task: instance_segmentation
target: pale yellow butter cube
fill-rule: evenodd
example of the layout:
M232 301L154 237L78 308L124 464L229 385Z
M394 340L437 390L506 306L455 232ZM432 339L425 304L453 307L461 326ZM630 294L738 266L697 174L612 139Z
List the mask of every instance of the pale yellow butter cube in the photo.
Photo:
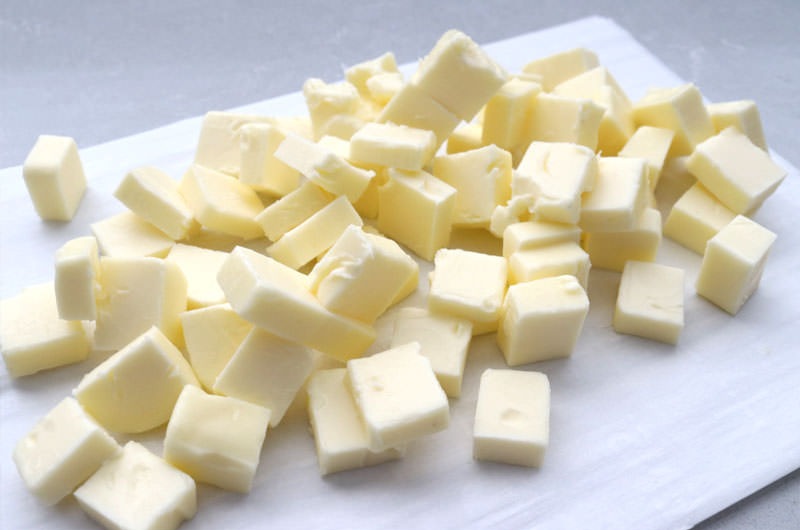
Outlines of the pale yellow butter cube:
M281 142L286 138L286 134L279 127L264 123L245 124L241 129L240 138L240 163L239 180L256 190L276 196L281 197L286 195L298 187L300 179L300 173L277 159L274 154Z
M596 54L589 49L578 47L529 62L523 68L523 72L529 74L535 74L541 77L542 88L546 91L551 91L560 83L598 66L599 62Z
M521 283L548 277L563 275L573 275L583 287L587 288L591 264L590 257L578 244L572 241L543 246L529 248L512 253L508 259L509 273L509 284Z
M698 181L689 171L687 167L687 163L689 156L666 158L657 187L654 193L660 205L670 208L683 194Z
M634 335L671 344L676 344L684 325L684 305L683 298L684 270L659 264L631 260L626 263L622 272L613 323L616 332Z
M230 397L210 395L195 386L186 385L178 398L166 430L163 455L165 461L188 474L198 481L236 492L245 493L250 491L259 461L262 447L271 414L269 409Z
M618 232L598 232L585 234L583 247L589 255L591 263L593 267L621 272L628 260L635 260L641 262L650 262L654 261L662 238L661 215L658 210L651 208L646 208L637 222L633 230Z
M360 99L357 88L348 82L342 82L328 84L316 77L306 80L303 86L303 93L312 123L313 139L317 140L327 134L340 135L343 127L350 128L341 121L351 122L357 130L358 125L353 124Z
M708 241L696 285L696 289L699 294L731 314L736 314L755 291L761 279L769 251L777 236L757 223L743 216L739 215Z
M86 332L80 321L67 321L59 318L55 291L53 282L24 288L17 296L2 300L0 304L0 344L7 371L11 377L19 377L32 374L39 371L85 360L88 356L90 347Z
M356 167L365 170L373 171L375 175L369 182L367 187L358 200L353 203L354 208L363 217L376 219L378 210L378 187L386 181L385 168L379 165L360 162L351 158L350 141L332 136L325 136L319 140L318 144L332 151Z
M226 252L217 251L179 243L175 245L165 259L170 262L174 263L181 269L187 281L187 308L192 309L224 303L226 298L216 282L216 276L220 267L227 256Z
M362 94L367 96L370 92L368 86L369 80L380 75L398 73L398 70L394 54L390 51L380 56L373 59L362 62L350 67L345 70L345 76L348 82L354 86Z
M65 320L95 320L97 316L96 299L101 288L98 281L99 269L99 261L97 243L94 237L88 236L74 239L69 241L56 251L55 260L55 274L54 285L59 317Z
M508 258L517 251L549 246L561 243L570 242L579 244L581 232L577 226L564 224L534 221L510 224L503 233L503 256Z
M275 117L270 120L276 127L286 135L291 134L300 136L309 140L313 140L313 135L311 121L309 115L303 115L301 116L279 117Z
M482 133L482 125L469 123L462 126L453 131L447 139L447 143L446 150L447 154L454 154L477 149L483 146Z
M715 235L735 218L736 214L720 202L701 183L694 183L680 198L673 206L664 225L664 235L699 254L704 254L707 241Z
M537 96L528 125L526 135L526 141L557 142L575 143L586 146L593 151L597 149L599 129L606 110L589 99L577 99L546 93L541 93Z
M71 220L79 205L86 188L86 179L75 141L69 137L41 135L23 163L23 174L27 188L37 214L44 220L65 221Z
M517 171L512 171L512 198L504 205L500 205L496 206L491 216L489 228L489 232L497 238L503 238L504 231L511 225L530 220L531 216L530 211L533 207L535 202L535 195L528 194L513 196L513 182Z
M110 257L165 257L174 245L174 240L132 212L126 211L89 225L95 237L101 254Z
M589 308L589 300L584 289L573 276L566 275L540 279L510 286L504 302L503 313L497 335L497 341L509 366L514 366L569 356L573 351Z
M436 136L436 150L449 137L461 120L453 113L429 95L412 83L406 83L392 98L386 105L377 117L375 121L379 123L392 123L432 131Z
M485 107L482 130L481 143L485 145L493 144L509 151L524 142L525 128L527 121L536 101L536 97L541 90L541 85L513 78L506 83L490 98Z
M428 163L434 154L436 141L435 134L431 131L386 123L368 123L350 138L350 158L357 162L409 170L419 170Z
M673 130L663 128L643 126L637 129L619 152L619 157L638 158L643 158L647 161L648 169L648 178L650 189L655 190L659 180L664 164L675 134Z
M73 392L79 403L102 425L110 430L122 433L139 433L155 428L167 422L177 399L185 385L199 385L190 365L180 352L157 327L152 327L85 375Z
M748 137L753 144L768 152L768 147L765 139L759 111L755 102L751 100L741 100L707 105L707 109L717 133L721 132L727 128L733 126Z
M544 373L509 370L487 369L481 376L475 416L473 435L473 455L475 459L523 466L540 467L549 442L550 387L548 377Z
M267 236L272 241L276 241L284 234L297 226L330 203L333 198L330 194L312 182L306 181L295 190L268 206L259 214L255 218Z
M633 229L647 204L649 191L647 165L645 160L619 157L600 157L597 177L594 188L585 195L582 202L579 226L586 232L623 231Z
M688 170L713 194L724 204L733 211L740 214L748 214L758 209L766 198L773 193L787 175L787 171L776 164L765 151L753 144L748 137L732 126L698 145L687 161Z
M397 72L389 72L374 75L367 80L366 85L368 92L370 98L380 105L386 105L403 86L403 75Z
M233 176L238 176L240 169L240 147L242 130L245 125L253 123L263 123L270 124L274 123L274 119L269 117L222 111L210 111L204 116L193 163Z

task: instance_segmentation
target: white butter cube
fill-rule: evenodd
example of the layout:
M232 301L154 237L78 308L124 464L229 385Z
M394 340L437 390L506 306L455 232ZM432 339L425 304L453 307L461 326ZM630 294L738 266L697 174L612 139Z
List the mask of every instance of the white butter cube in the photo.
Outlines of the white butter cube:
M571 355L581 331L589 306L589 300L584 289L572 275L565 275L540 279L511 286L504 301L503 312L497 335L497 342L504 355L508 365L513 366L564 357Z
M530 62L523 67L523 73L540 75L542 86L545 91L551 91L560 83L598 66L599 62L596 54L590 50L578 47L535 60Z
M83 410L74 398L68 397L63 400L40 420L15 446L13 458L21 477L30 491L45 504L51 505L60 501L97 470L104 461L112 456L120 449L116 442L89 416Z
M381 451L404 444L420 437L443 430L449 426L449 410L447 397L438 382L428 359L420 354L420 344L410 343L367 357L348 361L346 382L351 391L358 410L367 430L369 448L374 451Z
M379 187L379 207L377 225L380 231L407 247L424 259L431 261L437 250L446 245L450 237L455 210L457 192L453 187L424 171L414 172L406 172L390 169L386 183Z
M75 141L68 137L41 135L23 163L23 174L28 191L38 215L45 220L70 221L77 209L86 188L86 179Z
M101 254L113 257L141 257L146 256L164 258L174 245L174 240L130 211L126 211L89 225L95 237Z
M357 88L361 94L369 94L368 83L371 78L384 74L397 73L398 70L394 54L390 51L380 56L373 59L362 62L350 67L345 70L345 76L348 82Z
M217 111L210 111L204 116L193 163L233 176L238 176L240 169L240 147L242 130L245 125L256 123L273 124L275 119L267 117L240 113Z
M675 134L673 130L663 128L643 126L638 128L621 150L618 156L632 158L643 158L647 161L648 169L648 179L651 191L655 189L658 183L661 172Z
M171 238L177 240L186 237L189 232L195 229L196 224L193 212L179 191L179 184L164 172L154 167L139 167L128 172L114 192L114 196L119 200L141 219L151 224Z
M216 282L216 277L220 267L227 256L226 252L219 251L178 243L170 251L165 260L174 263L181 269L187 281L187 305L189 309L193 309L213 305L225 303L224 294Z
M544 246L532 247L512 253L508 259L509 275L509 284L521 283L548 277L567 275L573 275L585 289L588 285L589 274L591 267L590 256L578 244L571 241Z
M330 194L312 182L306 181L295 190L265 208L255 219L261 226L268 238L272 241L276 241L284 234L297 226L330 203L333 198Z
M454 221L454 226L477 227L489 227L492 213L496 207L507 202L511 194L512 160L510 153L494 145L490 145L477 149L461 153L439 156L434 160L433 175L457 189Z
M654 262L662 238L661 221L661 216L658 210L651 208L646 208L637 222L635 228L629 231L586 233L583 247L589 255L592 266L598 268L622 272L627 261L632 260L643 262Z
M435 151L436 143L436 138L433 132L426 130L388 123L368 123L350 138L350 156L354 161L408 170L421 170L431 159Z
M204 226L210 229L248 239L260 238L263 232L254 219L263 209L263 204L253 189L231 176L194 163L189 169L180 183L180 191L194 212L197 220Z
M289 341L294 341L342 360L360 356L376 338L375 330L366 324L334 313L324 308L310 291L310 281L307 276L288 267L275 260L248 249L238 247L229 256L220 271L218 281L231 305L239 315L260 327Z
M773 193L787 175L787 171L776 164L767 153L752 143L749 138L733 127L731 127L699 144L687 161L688 170L713 194L724 204L733 211L740 214L751 213L758 209L766 198Z
M422 59L412 81L418 87L463 120L470 121L480 109L507 80L508 76L504 69L487 55L475 42L462 32L455 30L449 30L442 36L428 55Z
M198 481L236 492L245 493L250 491L260 458L260 454L270 418L270 410L260 406L230 397L209 395L196 387L187 385L180 394L167 427L164 442L163 458L170 464L185 472Z
M11 377L19 377L32 374L39 371L85 360L88 356L90 347L86 332L80 321L67 321L59 318L53 282L24 288L17 296L0 301L0 344L7 371Z
M605 110L590 99L578 99L565 97L547 93L539 93L528 124L527 137L529 141L576 143L587 147L593 151L597 148L599 131Z
M684 273L682 269L657 264L631 260L625 264L620 283L613 323L615 331L638 336L671 344L676 344L684 325L684 306L683 295Z
M582 194L593 189L598 171L597 158L592 150L580 145L565 143L532 142L525 153L518 167L512 185L513 195L530 194L536 198L531 212L537 220L556 222L576 225L580 217L581 201Z
M406 83L392 98L386 105L378 116L375 121L379 123L392 123L432 131L436 136L436 150L450 136L460 121L458 117L428 94L412 83Z
M699 294L731 314L736 314L755 291L760 281L769 251L777 236L757 223L743 216L739 215L708 241L696 285L696 289Z
M468 320L430 312L426 309L408 307L400 310L395 321L391 344L392 348L413 342L418 342L421 348L420 353L429 359L432 368L442 388L449 397L460 397L461 387L468 350L472 334L472 323Z
M510 224L503 233L503 256L508 258L517 251L543 247L568 242L579 243L581 232L579 228L573 225L535 221Z
M328 84L316 77L306 80L303 86L303 93L311 120L314 141L327 134L338 135L336 129L342 125L336 122L343 117L353 119L360 100L357 88L348 82L344 82Z
M176 264L159 259L146 257L142 258L100 258L100 275L102 294L97 300L98 317L94 338L94 347L99 350L118 350L153 326L158 326L174 344L182 345L182 335L179 314L186 310L187 298L187 284L185 276Z
M473 436L473 455L475 459L524 466L537 467L541 465L549 440L550 388L548 377L543 373L512 370L486 369L481 377L475 416Z
M482 126L479 124L474 124L470 123L462 126L453 131L447 139L447 143L446 150L447 154L454 154L477 149L483 146L482 133Z
M397 72L386 72L388 73L377 74L369 78L366 83L369 97L378 104L385 105L399 92L403 85L403 75Z
M499 318L506 286L508 271L507 263L505 258L457 249L441 249L436 253L434 270L431 274L431 283L428 301L429 308L434 311L470 320L474 325L473 334L492 330L496 325Z
M733 126L748 137L752 143L765 151L769 150L765 139L759 111L755 102L751 100L742 100L707 105L707 109L717 133L721 132L727 128Z
M619 157L600 157L597 178L593 189L585 195L582 202L579 226L586 232L623 231L633 229L647 204L649 187L647 179L647 166L645 160Z
M271 411L269 422L272 427L277 426L283 418L289 406L311 372L313 365L312 351L308 348L281 338L255 327L246 337L217 378L213 388L215 392L260 405Z
M505 84L490 98L485 107L482 130L481 143L485 145L493 144L503 149L510 150L524 142L525 126L536 101L536 97L541 90L541 86L536 83L528 82L513 78Z
M300 178L299 172L277 159L274 154L280 144L287 135L277 127L266 123L252 123L242 126L240 136L240 163L239 180L256 190L280 197L284 196L297 188Z
M676 87L664 89L652 90L634 104L633 111L634 120L637 126L647 125L674 130L675 134L668 156L678 156L691 154L697 144L701 143L715 133L713 124L704 104L700 91L692 84L687 84Z
M129 441L117 456L109 460L75 492L75 497L81 507L88 515L106 528L140 530L172 530L178 527L184 519L190 519L195 515L197 507L195 483L190 476L176 469L138 443Z
M419 265L393 241L387 238L367 233L355 225L349 225L333 246L315 266L309 275L313 292L325 307L337 313L366 322L370 324L390 306L412 278L418 277Z
M65 320L93 320L97 319L96 298L100 289L98 281L99 269L99 261L97 243L94 237L89 236L74 239L69 241L56 251L55 260L55 274L54 285L59 317Z
M673 206L664 225L664 235L699 254L704 254L707 241L733 220L737 215L724 205L700 183L694 183L680 198Z
M345 382L347 370L342 368L316 371L311 377L307 385L308 399L308 414L316 445L320 474L325 475L342 471L375 465L403 457L404 449L391 448L377 452L369 451L367 433L358 412L352 396Z
M206 389L211 390L219 374L227 364L254 326L236 314L229 304L221 304L185 312L181 314L181 320L188 359L198 379Z
M123 433L139 433L158 427L168 421L176 400L185 385L199 385L190 365L180 352L157 327L152 327L85 375L73 392L79 403L103 426L113 431Z

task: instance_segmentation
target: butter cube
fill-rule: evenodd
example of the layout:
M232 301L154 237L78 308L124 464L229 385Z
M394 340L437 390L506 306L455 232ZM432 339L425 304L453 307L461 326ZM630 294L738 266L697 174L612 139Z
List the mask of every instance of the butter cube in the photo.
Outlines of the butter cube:
M260 327L283 338L320 351L340 360L345 360L361 355L376 338L374 329L363 323L326 310L310 292L310 281L308 277L270 258L248 249L238 247L230 255L219 272L218 281L231 305L240 316Z
M713 124L704 104L700 91L692 84L686 84L677 87L650 91L640 100L634 104L633 111L634 120L637 126L647 125L674 130L675 134L668 156L678 156L691 154L697 144L701 143L715 133Z
M758 287L769 251L776 238L775 234L753 221L743 216L739 215L708 241L696 285L696 289L699 294L731 314L736 314Z
M586 233L584 243L584 248L589 255L592 266L598 268L622 272L627 261L632 260L643 262L654 262L662 238L661 223L661 216L658 210L651 208L646 208L639 219L634 229L629 231Z
M560 243L570 242L578 244L581 232L579 228L573 225L535 221L510 224L503 233L503 256L507 258L518 251L554 245Z
M432 131L436 136L436 150L447 139L459 123L461 119L418 87L411 83L406 83L389 101L377 117L375 121L379 123L392 123Z
M470 123L462 126L453 131L447 139L447 143L446 150L447 154L454 154L477 149L483 146L482 133L483 127L479 124L474 124Z
M473 455L475 459L524 466L537 467L541 465L549 440L550 387L548 378L544 373L510 370L486 369L481 377L475 416L473 436Z
M189 309L193 309L213 305L225 303L224 295L216 282L216 276L220 267L227 256L226 252L217 251L179 243L174 246L166 257L166 261L174 263L181 269L187 281L187 305Z
M488 56L475 42L462 32L455 30L449 30L439 40L431 51L420 63L419 67L412 80L419 88L463 120L469 121L502 85L506 82L508 75L503 68Z
M426 309L409 307L400 310L394 324L394 330L391 343L392 349L413 342L418 342L421 348L420 353L428 359L439 383L448 397L459 397L461 393L462 380L472 332L472 323L468 320L430 312Z
M77 209L86 188L86 179L75 141L68 137L41 135L23 163L23 174L28 191L38 215L45 220L70 221Z
M168 421L176 400L185 385L199 385L190 365L179 351L158 328L152 327L96 367L82 378L74 393L79 403L101 424L111 430L122 433L140 433L159 426Z
M434 311L469 320L474 324L473 334L492 330L496 325L499 318L505 292L508 270L505 258L457 249L441 249L436 253L434 270L431 274L431 283L428 301L429 308Z
M637 129L619 152L619 157L638 158L643 158L647 161L648 169L648 179L651 190L655 190L675 133L670 129L646 126L642 126Z
M605 110L589 99L578 99L565 97L547 93L539 93L529 121L527 135L527 141L558 142L574 143L586 146L593 151L597 148L599 131Z
M233 176L238 176L240 169L240 147L242 130L245 125L253 123L274 123L274 119L267 117L240 113L217 111L211 111L204 116L193 163Z
M210 229L248 239L259 238L263 232L254 219L263 209L263 205L254 190L233 177L206 167L195 164L190 167L180 183L180 191L194 212L198 221Z
M229 304L220 304L181 313L181 318L188 359L199 381L208 390L212 390L219 374L227 364L253 327L250 323L243 319L235 313Z
M99 270L99 261L97 243L93 236L75 238L69 241L56 251L55 258L55 276L54 285L59 318L66 320L93 320L97 318L96 298L100 289L98 280Z
M346 383L349 387L368 434L368 447L373 451L381 451L407 443L417 438L443 430L449 426L449 410L447 397L437 381L429 360L420 354L420 344L413 342L368 357L348 360Z
M490 220L489 232L497 238L503 238L504 231L511 225L530 220L530 209L533 208L535 201L535 195L528 194L513 196L513 183L517 171L512 171L512 198L508 201L506 205L499 205L495 207Z
M358 412L352 396L345 383L347 370L342 368L316 371L311 376L307 386L308 398L308 414L316 445L320 474L325 475L342 471L375 465L403 457L404 448L391 448L377 452L369 451L367 433Z
M455 212L456 200L456 189L425 171L411 172L391 169L387 171L388 180L379 189L379 209L377 223L378 229L389 237L406 246L418 255L428 261L432 260L436 251L446 245L449 239Z
M313 137L315 141L327 134L335 134L336 125L335 121L342 115L353 118L359 103L359 94L357 88L348 82L344 82L328 84L318 78L310 78L303 84L303 93L312 123Z
M701 183L694 183L680 198L673 206L664 225L664 235L699 254L704 254L707 241L715 235L735 218L736 214L720 202Z
M103 255L111 257L142 257L146 256L164 258L175 244L172 239L149 223L146 222L130 211L126 211L89 225L95 237L100 251Z
M375 123L369 123L354 134L350 140L350 157L355 161L368 164L374 164L408 170L421 170L430 160L434 154L436 143L436 136L432 131L387 123L383 124Z
M684 325L684 310L683 293L684 273L682 269L657 264L632 260L625 263L620 283L613 323L615 331L642 337L671 344L676 344Z
M194 214L179 191L178 183L167 174L155 167L139 167L128 172L114 192L114 196L124 204L141 219L153 225L172 239L177 240L186 237L189 232L195 228Z
M39 371L85 360L88 356L90 345L84 328L80 321L67 321L59 318L53 282L24 288L17 296L3 300L0 304L0 345L2 345L2 355L9 375L15 378L35 373Z
M312 182L306 181L295 190L265 208L255 219L263 229L268 238L272 241L276 241L284 234L297 226L330 203L333 198L330 194Z
M618 232L633 229L647 204L648 195L647 166L645 160L619 157L600 157L597 178L593 189L583 197L579 226L586 232L603 232L607 231Z
M300 173L277 159L274 154L281 142L286 138L286 134L277 127L266 123L253 123L242 126L240 136L240 162L239 181L258 191L281 197L291 192L299 185Z
M187 283L184 275L178 266L173 263L155 258L107 258L100 259L100 277L103 295L97 299L98 318L94 338L94 347L99 350L118 350L153 326L158 326L173 343L182 344L182 335L179 314L186 310L187 292Z
M326 308L337 313L366 322L371 323L389 307L411 279L418 276L419 265L400 248L398 244L387 238L367 233L355 225L349 225L333 246L315 266L309 276L313 292Z
M309 140L313 140L313 135L311 121L309 115L303 115L301 116L279 117L275 117L270 120L270 123L274 124L282 132L286 135L291 134L300 136Z
M63 400L40 420L15 446L13 458L21 477L30 491L45 504L51 505L60 501L97 470L106 459L111 457L120 449L116 442L89 416L83 410L74 398L68 397Z
M768 147L765 139L759 111L755 102L751 100L741 100L707 105L707 109L717 133L721 132L727 128L732 126L747 136L753 144L768 152Z
M493 144L503 149L510 150L524 142L525 125L536 102L536 96L541 90L541 85L513 78L505 84L490 98L485 107L481 141L485 145Z
M368 82L373 77L384 74L398 73L398 70L394 54L390 51L376 58L362 62L350 67L345 70L345 76L348 82L354 86L362 95L369 95Z
M581 145L561 143L532 142L528 148L518 167L512 186L513 194L530 194L536 197L531 212L537 220L574 224L578 222L580 215L582 194L593 189L598 171L598 162L593 151Z
M690 188L698 181L688 170L687 167L688 155L679 157L667 158L662 169L655 194L661 204L669 208Z
M589 308L589 300L584 290L573 275L566 275L540 279L510 286L504 302L503 313L497 335L497 341L509 366L514 366L569 356L573 351Z
M758 209L766 198L773 193L787 175L787 171L775 164L767 153L752 143L748 137L731 127L698 145L687 161L687 167L707 189L732 211L741 214L751 213Z
M575 276L584 289L587 287L591 265L590 257L577 243L571 241L530 248L512 253L508 259L509 273L509 284L526 282L552 276L569 275Z
M511 189L512 161L510 153L494 145L490 145L474 150L455 154L439 156L434 160L433 175L457 190L455 198L455 212L452 225L467 227L489 227L492 214L496 206L504 204L510 199Z
M599 62L596 54L590 50L580 47L572 49L532 61L523 67L523 73L541 75L541 83L544 90L549 92L562 82L598 66Z
M190 476L176 469L138 443L130 440L117 456L109 460L75 492L76 499L83 510L100 524L108 528L147 530L172 530L178 527L182 521L193 517L197 507L195 483Z
M230 397L209 395L197 387L186 385L178 398L166 430L163 457L168 463L185 472L198 481L236 492L245 493L250 491L260 458L260 454L270 418L270 410L260 406Z
M403 86L403 79L402 74L394 72L388 73L377 74L369 78L366 83L368 93L372 100L381 105L386 105Z

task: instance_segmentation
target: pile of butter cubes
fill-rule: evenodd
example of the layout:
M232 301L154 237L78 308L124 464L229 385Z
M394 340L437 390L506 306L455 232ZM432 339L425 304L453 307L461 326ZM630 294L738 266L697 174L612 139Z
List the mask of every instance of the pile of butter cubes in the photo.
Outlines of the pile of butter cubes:
M391 53L349 68L344 83L310 79L302 86L309 116L286 118L209 111L202 123L195 159L179 182L156 167L128 168L114 195L129 211L91 225L93 235L66 242L56 254L54 282L30 287L2 303L0 342L8 374L16 378L86 359L91 349L112 352L19 442L13 456L24 484L45 503L53 504L72 494L87 514L109 528L173 528L196 513L196 481L238 492L250 491L267 430L279 425L291 403L304 394L322 475L401 459L409 443L449 427L449 398L459 397L471 337L493 332L509 367L571 355L590 307L586 291L591 266L622 273L613 325L615 331L675 344L684 326L684 271L653 262L662 239L662 220L654 198L663 191L677 198L663 226L663 234L703 257L696 292L733 315L756 289L775 235L749 218L787 175L769 157L756 105L751 100L707 105L695 85L654 89L634 104L592 51L578 48L530 62L520 74L509 74L461 31L445 33L409 80L402 79ZM550 385L544 373L489 369L481 377L473 434L474 458L527 466L540 466L549 438ZM74 140L42 135L24 163L24 177L37 212L43 219L70 220L87 184ZM385 340L390 349L364 357L378 336L375 320L418 289L420 258L434 263L426 306L400 308ZM495 254L455 248L450 233L467 227L497 242ZM165 425L166 431L161 457L132 440L121 447L116 440Z

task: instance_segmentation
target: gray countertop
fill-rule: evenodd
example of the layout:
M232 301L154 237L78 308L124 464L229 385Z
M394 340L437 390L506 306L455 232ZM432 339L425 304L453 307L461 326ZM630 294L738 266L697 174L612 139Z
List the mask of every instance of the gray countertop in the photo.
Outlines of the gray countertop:
M82 148L218 109L233 107L298 90L306 78L314 76L329 80L341 78L342 67L393 50L400 64L421 57L447 28L458 27L479 42L489 42L595 14L611 17L682 77L694 81L711 101L753 98L759 105L769 146L800 167L798 148L800 108L796 101L800 69L797 29L800 25L800 3L796 0L746 2L735 0L646 2L593 1L537 0L435 2L431 1L313 2L238 1L225 3L205 0L148 0L137 2L4 0L0 10L0 167L20 165L39 133L72 135ZM697 526L703 529L800 529L800 470L791 474Z

